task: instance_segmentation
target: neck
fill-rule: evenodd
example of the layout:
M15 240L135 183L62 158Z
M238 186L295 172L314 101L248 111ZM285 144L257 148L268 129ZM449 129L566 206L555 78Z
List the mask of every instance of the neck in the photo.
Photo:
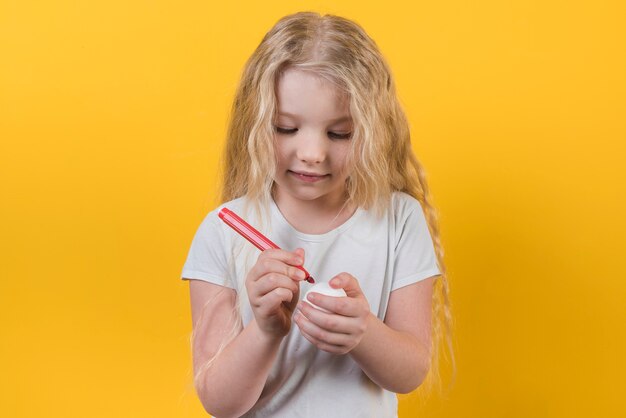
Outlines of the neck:
M308 201L299 201L284 195L275 191L273 195L274 200L280 211L286 220L297 230L303 233L310 234L322 234L330 231L336 228L348 220L354 213L356 209L355 205L347 201L347 196L343 195L332 198L330 197Z

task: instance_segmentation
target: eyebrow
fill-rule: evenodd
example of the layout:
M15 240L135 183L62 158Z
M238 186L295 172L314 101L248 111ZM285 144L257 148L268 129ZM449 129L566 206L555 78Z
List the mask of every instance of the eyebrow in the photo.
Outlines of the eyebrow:
M341 117L327 121L329 123L335 124L348 121L352 121L352 118L349 116L341 116ZM288 112L278 112L277 115L280 116L284 116L291 117L297 119L298 119L298 115L295 115Z

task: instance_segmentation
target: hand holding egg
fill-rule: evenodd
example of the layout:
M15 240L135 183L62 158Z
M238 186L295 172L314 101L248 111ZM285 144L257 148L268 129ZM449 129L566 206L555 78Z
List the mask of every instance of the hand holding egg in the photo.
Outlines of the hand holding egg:
M367 331L369 322L373 317L367 300L360 287L357 278L347 273L340 273L331 280L335 288L326 283L320 283L310 288L303 299L298 305L298 310L294 316L295 321L304 337L319 349L334 354L346 354L357 346ZM315 296L314 301L308 300L310 296ZM309 295L309 293L316 293L316 295Z
M329 313L331 312L316 305L310 301L307 297L311 292L319 293L324 295L336 297L343 297L347 296L346 292L342 288L337 289L333 288L326 282L321 282L316 284L309 289L305 295L303 300L308 303L312 306L320 310Z

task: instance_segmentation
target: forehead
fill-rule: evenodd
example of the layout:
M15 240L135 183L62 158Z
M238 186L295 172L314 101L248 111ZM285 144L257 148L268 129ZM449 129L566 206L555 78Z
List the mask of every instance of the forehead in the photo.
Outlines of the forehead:
M277 81L276 88L278 103L278 113L284 116L288 114L299 119L323 122L330 122L350 116L349 107L349 98L346 92L330 81L310 71L305 71L291 68L283 72Z

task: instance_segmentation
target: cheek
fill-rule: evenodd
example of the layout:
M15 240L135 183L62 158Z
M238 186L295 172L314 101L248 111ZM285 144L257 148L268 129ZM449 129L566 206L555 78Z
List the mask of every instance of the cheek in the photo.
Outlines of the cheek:
M346 173L349 171L348 164L348 157L350 150L349 144L343 146L338 148L334 154L335 156L335 164L337 168Z
M277 165L284 165L287 159L287 154L288 156L287 150L283 147L285 146L280 146L276 143L275 142L274 148L276 155L276 156Z

